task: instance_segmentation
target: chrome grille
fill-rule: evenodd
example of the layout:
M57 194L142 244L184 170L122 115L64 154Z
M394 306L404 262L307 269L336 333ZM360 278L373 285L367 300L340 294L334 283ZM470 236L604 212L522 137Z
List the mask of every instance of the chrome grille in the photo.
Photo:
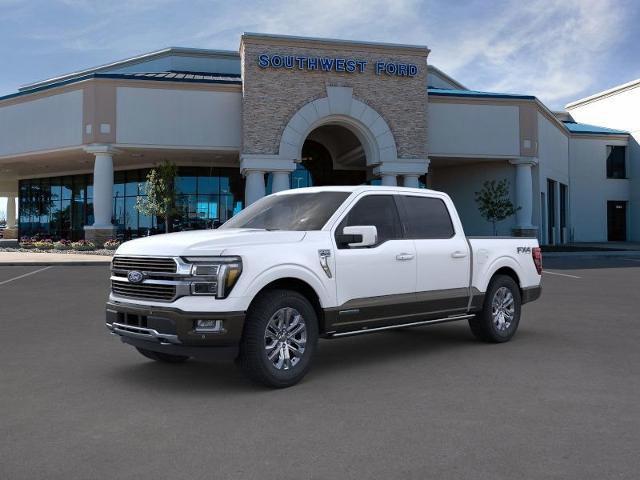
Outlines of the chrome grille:
M112 280L111 285L113 294L125 297L165 301L172 301L176 295L176 286L172 285L152 283L133 284L125 281Z
M133 270L158 273L176 273L177 269L177 264L172 258L154 257L137 257L115 256L112 263L112 268L116 270L124 270L129 271Z

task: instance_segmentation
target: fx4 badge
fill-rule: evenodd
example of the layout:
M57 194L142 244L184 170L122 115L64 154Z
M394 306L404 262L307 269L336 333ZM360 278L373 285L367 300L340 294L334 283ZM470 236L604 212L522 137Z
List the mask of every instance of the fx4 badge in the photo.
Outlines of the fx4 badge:
M531 247L517 247L517 253L520 254L524 254L531 253Z

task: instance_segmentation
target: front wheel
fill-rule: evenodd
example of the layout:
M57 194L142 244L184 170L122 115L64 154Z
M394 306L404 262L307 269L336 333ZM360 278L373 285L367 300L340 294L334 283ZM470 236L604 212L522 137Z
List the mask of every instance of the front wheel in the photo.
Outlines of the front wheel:
M291 386L299 382L309 370L318 339L318 326L316 312L308 300L297 292L289 290L269 290L260 295L250 307L247 316L240 348L239 362L246 374L254 381L273 388L282 388Z
M486 293L482 310L473 318L468 321L474 335L479 339L486 342L499 343L505 342L511 339L518 328L521 312L521 297L519 287L511 277L503 275L498 275L492 279Z

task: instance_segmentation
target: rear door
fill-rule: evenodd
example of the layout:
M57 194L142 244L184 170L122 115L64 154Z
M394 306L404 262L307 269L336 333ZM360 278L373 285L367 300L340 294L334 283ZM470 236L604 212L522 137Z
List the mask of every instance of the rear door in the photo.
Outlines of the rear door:
M335 313L335 327L339 330L352 330L371 323L389 322L403 314L402 305L410 305L413 299L416 286L416 254L413 240L404 239L395 197L389 194L368 193L360 197L332 232L336 246L335 260L338 307ZM371 225L377 227L378 238L375 246L351 248L339 245L335 240L335 233L342 233L344 226L364 226Z
M470 273L470 247L458 221L454 223L447 204L443 198L431 196L411 195L400 195L400 211L406 238L414 240L417 258L416 300L420 303L423 311L435 315L461 313L467 310L469 295Z

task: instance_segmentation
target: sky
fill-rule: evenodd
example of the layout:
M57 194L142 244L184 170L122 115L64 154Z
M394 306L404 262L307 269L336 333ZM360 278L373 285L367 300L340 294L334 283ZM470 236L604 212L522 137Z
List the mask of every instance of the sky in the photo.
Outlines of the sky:
M0 95L15 92L20 85L170 46L238 50L240 34L245 31L426 45L432 50L427 60L471 89L535 95L551 109L560 109L568 102L640 77L640 2L636 0L425 0L316 0L310 1L276 0L249 1L185 0L0 0ZM4 206L0 200L0 218Z

